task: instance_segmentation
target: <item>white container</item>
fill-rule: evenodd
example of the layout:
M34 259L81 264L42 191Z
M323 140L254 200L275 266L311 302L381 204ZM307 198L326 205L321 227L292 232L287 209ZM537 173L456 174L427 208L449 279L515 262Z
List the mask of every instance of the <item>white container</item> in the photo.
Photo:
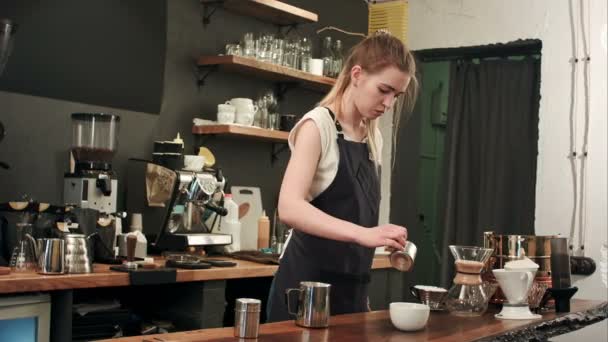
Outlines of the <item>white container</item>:
M310 73L315 74L313 75L323 76L323 60L321 59L316 59L312 58L314 59L310 59Z
M221 124L231 124L235 122L236 114L236 108L233 106L229 104L218 104L217 118L217 122Z
M236 114L235 121L238 124L251 126L253 124L254 116L258 110L257 106L253 104L253 100L248 98L234 98L224 103L226 104L234 106L236 110Z
M232 244L225 247L227 252L235 252L241 250L241 224L238 217L239 215L239 207L237 203L232 200L231 194L226 194L224 200L224 206L227 210L227 214L222 221L219 230L224 234L230 234L232 237Z

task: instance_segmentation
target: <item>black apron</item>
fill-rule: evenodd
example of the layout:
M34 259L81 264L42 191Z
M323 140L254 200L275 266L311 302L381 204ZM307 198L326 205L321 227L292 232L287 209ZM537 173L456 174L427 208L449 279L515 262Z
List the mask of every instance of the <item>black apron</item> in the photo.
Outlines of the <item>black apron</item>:
M367 311L368 284L370 280L370 272L375 248L365 247L355 244L318 237L294 229L274 278L268 301L268 322L294 319L288 314L284 291L289 288L298 288L301 281L317 281L331 284L330 297L330 313L334 315ZM337 141L339 149L339 159L337 175L329 187L311 202L313 206L330 215L366 227L377 227L380 198L380 185L374 162L370 159L370 154L367 144L345 140L339 123L335 121L338 132ZM333 119L335 114L329 112Z

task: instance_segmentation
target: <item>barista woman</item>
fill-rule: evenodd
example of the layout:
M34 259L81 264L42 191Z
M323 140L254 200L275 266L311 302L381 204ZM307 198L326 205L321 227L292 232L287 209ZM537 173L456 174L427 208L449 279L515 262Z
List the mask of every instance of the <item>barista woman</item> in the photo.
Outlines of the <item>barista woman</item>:
M400 99L411 105L416 95L415 59L401 41L388 33L382 32L367 37L353 48L333 88L317 107L306 114L290 133L289 143L292 153L280 190L279 207L280 219L293 228L272 285L268 303L268 321L290 320L285 303L285 289L299 287L300 281L317 281L331 284L330 310L332 315L367 311L368 286L375 247L387 247L402 250L407 238L407 229L391 224L378 225L382 139L378 126L378 119Z

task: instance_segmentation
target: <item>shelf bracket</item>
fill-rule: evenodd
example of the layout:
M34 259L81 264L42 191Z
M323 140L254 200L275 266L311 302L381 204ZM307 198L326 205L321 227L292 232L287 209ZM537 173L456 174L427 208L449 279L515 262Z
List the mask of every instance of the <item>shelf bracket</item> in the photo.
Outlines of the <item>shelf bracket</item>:
M198 149L202 146L206 146L206 144L214 140L216 136L216 134L194 134L194 140L195 144L193 153L198 155Z
M289 147L287 143L272 143L271 148L271 165L275 165L273 164L279 159L279 155L283 152L289 148L287 147Z
M278 100L282 101L286 92L291 89L295 87L295 83L288 82L282 83L284 82L277 82L275 85L275 94Z
M208 2L201 3L202 7L202 22L204 29L210 22L210 20L213 15L223 2L222 0L217 0L219 1L211 1L213 2L207 1Z
M196 71L196 75L197 85L199 89L199 91L202 86L204 86L206 78L212 73L216 71L218 69L218 65L212 65L210 66L197 66Z
M288 35L292 30L296 30L297 32L298 26L297 22L292 24L282 25L277 25L278 29L278 34L284 36L284 37ZM283 34L282 30L285 28L286 28L286 30Z

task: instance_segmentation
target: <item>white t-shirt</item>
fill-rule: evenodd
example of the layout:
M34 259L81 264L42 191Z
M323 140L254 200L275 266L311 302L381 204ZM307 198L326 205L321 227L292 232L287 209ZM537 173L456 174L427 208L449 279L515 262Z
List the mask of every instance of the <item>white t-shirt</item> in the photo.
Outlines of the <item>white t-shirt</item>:
M307 120L312 120L316 125L320 133L321 145L321 153L318 164L307 198L308 201L311 201L328 188L333 181L337 173L339 161L339 150L337 140L337 130L334 122L328 109L323 107L316 107L303 116L301 120L294 126L289 135L288 141L290 149L293 150L295 146L295 135L300 126ZM375 133L377 150L382 152L382 139L380 130L378 128ZM344 133L344 140L356 141L345 135ZM378 154L378 166L381 162L380 157Z

